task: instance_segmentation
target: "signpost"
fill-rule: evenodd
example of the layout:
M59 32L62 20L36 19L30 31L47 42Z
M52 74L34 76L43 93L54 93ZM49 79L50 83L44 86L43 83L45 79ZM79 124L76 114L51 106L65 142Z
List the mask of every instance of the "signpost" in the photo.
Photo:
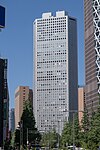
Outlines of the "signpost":
M4 28L5 26L5 8L1 6L0 7L0 28Z

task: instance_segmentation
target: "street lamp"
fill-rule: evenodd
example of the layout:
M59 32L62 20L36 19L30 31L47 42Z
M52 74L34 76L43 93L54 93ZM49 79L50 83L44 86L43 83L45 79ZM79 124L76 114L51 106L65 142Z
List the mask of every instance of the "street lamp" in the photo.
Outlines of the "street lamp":
M34 131L28 128L27 129L27 149L29 145L29 134L30 134L34 133L34 132ZM36 131L35 134L36 133L37 133Z
M19 137L20 137L20 127L19 122L16 129L16 133L18 133ZM19 139L16 143L20 150L20 138Z
M59 150L60 145L60 141L59 137L60 133L59 128L60 130L60 122L64 122L64 120L59 120L61 119L57 120L53 120L50 122L57 122L57 124L55 126L59 129L55 131L58 133L57 140L57 146Z
M20 150L22 145L23 147L23 120L21 120L20 123Z
M60 122L64 122L63 123L66 121L62 120L59 120L55 121L59 124L57 124L58 128L58 150L59 150L60 146L60 138L59 140L60 134L60 130L59 132L60 126Z
M18 123L17 130L19 130L20 134L20 140L19 145L21 150L21 144L23 147L23 120L22 120Z
M49 150L50 150L50 146L51 140L50 133L51 129L51 125L49 125Z
M27 148L29 143L28 134L28 127L27 129Z
M29 128L27 128L27 138L26 136L27 140L27 149L28 147L31 143L30 144L31 140L30 142L30 136L28 135L32 134L36 134L40 132L33 130ZM35 141L36 143L37 141L37 137Z
M44 130L38 130L44 134L45 133L47 133L49 137L48 136L48 141L47 145L49 149L50 150L50 145L51 141L50 132L52 128L52 126L50 125L47 127L49 127L47 131L46 129L47 125L46 127L45 125ZM47 122L47 120L44 121Z
M58 139L57 143L58 141L57 146L59 150L60 143L59 145L60 142L59 135L59 121L57 121L53 120L56 122L58 122L58 134L57 141ZM50 126L49 124L49 150L50 150L51 137L50 136L50 131L52 128L51 124ZM53 122L54 121L52 121L52 122Z

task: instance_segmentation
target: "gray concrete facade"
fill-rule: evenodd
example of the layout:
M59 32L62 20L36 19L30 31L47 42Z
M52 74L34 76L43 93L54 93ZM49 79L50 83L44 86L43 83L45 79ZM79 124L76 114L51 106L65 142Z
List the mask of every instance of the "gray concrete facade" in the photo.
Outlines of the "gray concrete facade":
M71 118L71 114L70 113L65 111L73 110L77 110L78 108L78 93L77 60L77 22L75 18L69 17L67 13L64 11L58 11L57 13L56 11L56 16L52 16L51 12L47 13L43 13L42 18L38 19L35 20L33 24L34 44L34 96L33 107L36 121L38 129L43 131L47 131L53 129L51 128L56 128L57 132L61 133L61 132L63 128L64 121L69 121L67 120Z

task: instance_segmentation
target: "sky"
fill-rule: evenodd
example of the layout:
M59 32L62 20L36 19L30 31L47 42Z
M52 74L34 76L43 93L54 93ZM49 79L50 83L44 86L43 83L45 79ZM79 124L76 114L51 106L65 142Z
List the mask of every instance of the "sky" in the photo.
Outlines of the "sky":
M63 10L67 11L69 15L74 17L77 18L78 44L78 85L84 85L84 17L83 0L0 0L0 5L4 6L6 9L6 25L4 29L0 32L0 56L8 59L8 83L10 99L10 108L14 107L15 103L14 94L15 96L15 89L19 86L28 86L33 89L33 66L34 62L33 55L34 55L33 48L34 48L33 43L33 22L36 18L40 18L42 17L42 13L47 12L52 12L54 16L56 12L56 11Z

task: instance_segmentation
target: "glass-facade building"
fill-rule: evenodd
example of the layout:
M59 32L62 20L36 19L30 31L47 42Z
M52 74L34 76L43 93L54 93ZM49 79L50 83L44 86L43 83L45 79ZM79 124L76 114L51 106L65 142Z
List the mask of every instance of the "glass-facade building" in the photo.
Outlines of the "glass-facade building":
M11 108L9 116L9 128L11 132L14 132L15 128L15 109L13 108Z
M96 111L97 108L99 104L100 85L100 0L84 0L84 11L85 29L85 80L86 88L85 86L86 105L86 109L87 109L90 116L91 116L92 111Z
M63 128L64 121L68 121L72 116L73 115L67 111L72 110L77 110L78 108L78 91L77 70L77 23L76 19L69 16L68 15L65 11L58 11L57 13L56 11L56 16L52 16L51 12L42 14L42 18L38 19L35 20L33 24L34 44L34 95L33 108L37 125L38 129L43 131L47 131L53 128L56 128L57 132L61 133L61 132Z
M7 77L7 59L1 59L0 57L0 147L4 146L3 145L4 139L5 141L8 135L9 125L9 96L8 92Z

